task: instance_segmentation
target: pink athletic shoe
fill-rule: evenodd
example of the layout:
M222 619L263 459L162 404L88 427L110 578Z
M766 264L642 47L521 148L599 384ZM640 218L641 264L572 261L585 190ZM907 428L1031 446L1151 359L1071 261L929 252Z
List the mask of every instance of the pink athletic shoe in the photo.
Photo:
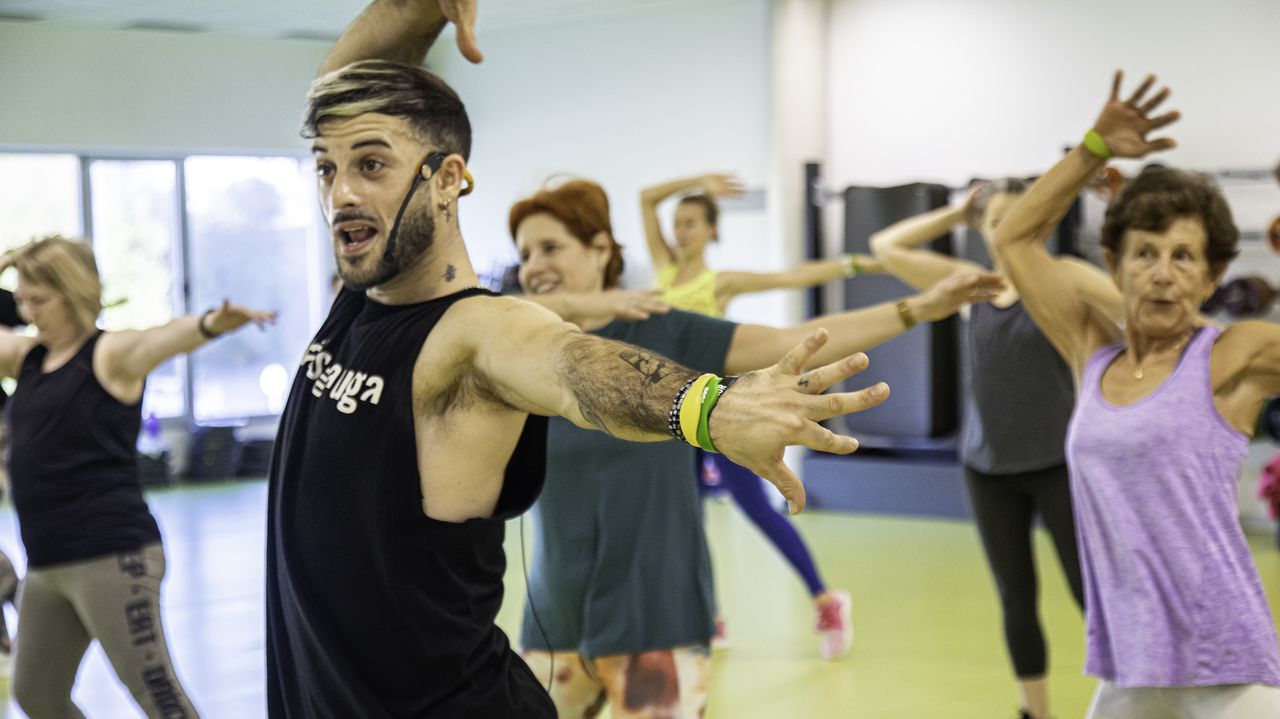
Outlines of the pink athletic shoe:
M837 660L847 655L851 647L853 636L853 630L851 620L851 599L849 594L842 590L833 590L827 593L827 599L819 603L818 610L817 630L820 636L820 654L823 659L829 661Z

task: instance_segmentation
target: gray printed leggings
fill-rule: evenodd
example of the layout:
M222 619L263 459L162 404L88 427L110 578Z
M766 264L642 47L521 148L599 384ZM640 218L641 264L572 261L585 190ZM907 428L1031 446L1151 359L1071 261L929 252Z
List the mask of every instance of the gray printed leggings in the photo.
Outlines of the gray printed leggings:
M154 543L140 550L28 571L18 597L19 621L14 647L13 698L32 719L81 719L85 717L70 698L77 670L92 640L98 640L117 674L150 719L194 719L198 717L177 678L166 643L160 613L160 586L166 569L162 544Z

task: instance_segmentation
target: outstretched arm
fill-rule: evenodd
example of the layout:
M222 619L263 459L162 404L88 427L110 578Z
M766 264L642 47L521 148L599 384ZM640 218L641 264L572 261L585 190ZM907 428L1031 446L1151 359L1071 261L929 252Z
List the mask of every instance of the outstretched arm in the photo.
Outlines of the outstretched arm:
M886 270L917 290L926 291L949 277L981 271L981 267L975 263L925 249L924 245L951 231L954 226L963 222L969 213L977 188L973 188L961 204L936 209L895 223L873 234L870 239L872 252Z
M741 272L722 272L717 275L716 293L724 305L736 295L780 289L801 289L818 286L835 280L865 274L884 274L883 266L874 258L867 255L846 255L838 259L810 261L781 272L769 273Z
M1009 210L996 232L997 249L1027 309L1046 336L1078 373L1100 337L1110 334L1113 328L1099 326L1098 314L1090 310L1070 278L1048 253L1044 242L1079 194L1106 162L1081 144L1069 152L1031 187ZM1110 97L1092 128L1112 156L1139 158L1152 152L1172 148L1175 143L1169 138L1147 140L1148 133L1178 120L1178 112L1171 112L1153 118L1149 115L1169 96L1169 89L1163 89L1150 98L1145 97L1156 81L1150 75L1126 101L1120 98L1122 73L1116 72Z
M380 59L411 65L420 65L447 22L455 22L459 50L464 57L475 64L483 61L483 53L479 50L475 36L476 0L374 0L344 32L324 60L318 75L323 75L360 60Z
M991 273L975 273L945 280L926 293L849 312L819 317L795 327L782 329L758 325L740 325L734 334L726 359L726 371L735 374L767 366L775 362L799 341L819 328L827 328L833 338L811 358L814 363L832 362L844 356L864 351L901 334L920 322L937 321L953 314L967 303L989 301L1005 288L999 277Z
M672 305L659 299L659 290L615 290L587 293L560 292L544 295L524 295L520 297L548 309L566 321L580 326L595 321L610 321L614 320L637 321L647 319L654 314L665 314L670 311Z
M180 317L160 326L144 330L130 330L107 333L100 342L99 355L104 376L111 383L124 386L141 383L152 370L174 356L191 352L215 337L238 329L251 322L262 329L275 321L276 313L253 310L225 301L221 307L203 314Z
M583 428L602 430L622 439L645 441L669 440L669 413L682 386L700 374L644 349L584 334L540 308L508 298L485 299L486 331L468 333L471 359L479 372L491 383L498 398L516 409L536 414L563 416ZM710 423L712 441L728 458L775 483L796 509L804 507L803 488L781 459L787 445L803 445L819 451L850 453L857 448L856 440L831 433L816 422L879 404L889 393L883 385L858 392L819 396L822 391L865 367L865 357L849 359L806 373L803 368L826 340L825 332L817 332L772 368L743 376L721 398Z
M644 189L641 194L641 206L647 246L655 272L676 260L675 254L662 232L657 210L662 201L676 194L699 190L703 191L713 198L736 197L743 194L744 188L741 182L736 177L726 174L710 174L674 180Z

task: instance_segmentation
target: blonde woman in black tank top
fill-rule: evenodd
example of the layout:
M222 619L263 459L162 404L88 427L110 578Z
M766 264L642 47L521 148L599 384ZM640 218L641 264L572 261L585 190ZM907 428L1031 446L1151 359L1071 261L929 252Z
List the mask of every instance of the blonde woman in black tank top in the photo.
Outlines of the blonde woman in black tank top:
M92 250L84 243L53 236L33 242L0 259L0 272L14 266L18 272L17 303L24 320L38 329L37 337L25 337L0 329L0 376L19 379L7 409L12 435L10 471L13 498L28 559L28 572L19 596L20 620L15 646L13 696L30 717L82 717L71 697L76 671L90 642L98 640L120 679L149 717L197 717L170 661L160 609L160 587L165 569L159 530L144 501L137 477L135 445L141 421L141 401L148 372L172 357L192 351L217 336L253 322L262 327L275 315L224 303L222 307L142 331L102 332L95 326L101 309L101 284Z

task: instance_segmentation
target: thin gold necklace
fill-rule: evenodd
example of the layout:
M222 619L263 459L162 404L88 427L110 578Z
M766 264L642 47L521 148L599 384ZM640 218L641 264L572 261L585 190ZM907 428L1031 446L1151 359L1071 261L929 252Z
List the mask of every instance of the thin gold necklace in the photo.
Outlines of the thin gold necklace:
M1169 354L1175 357L1185 344L1194 330L1192 330L1177 344ZM1142 364L1138 364L1134 372L1134 378L1137 380L1143 380L1145 375ZM1162 360L1167 359L1167 355L1160 359Z

